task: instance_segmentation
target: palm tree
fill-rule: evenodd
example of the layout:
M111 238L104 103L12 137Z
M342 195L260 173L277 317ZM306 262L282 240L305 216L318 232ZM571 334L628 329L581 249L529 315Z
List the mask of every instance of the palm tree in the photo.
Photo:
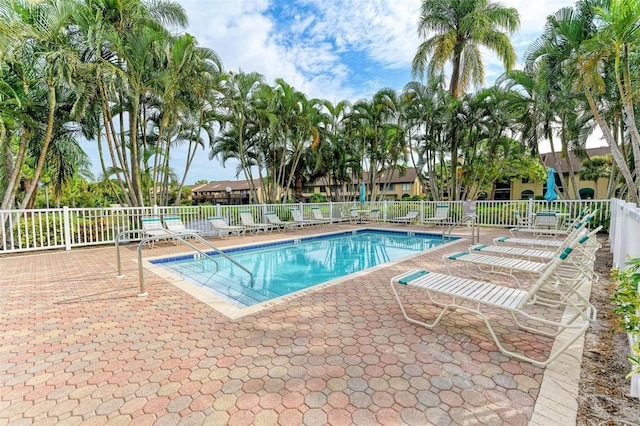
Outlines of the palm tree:
M430 37L421 43L413 60L412 66L413 74L423 76L426 68L431 78L442 73L446 64L451 60L452 68L449 90L452 97L456 99L463 95L472 83L477 86L484 82L484 68L479 47L484 47L496 53L503 62L505 69L510 69L516 61L515 51L506 33L511 34L517 30L520 24L518 12L513 8L507 8L487 0L423 0L417 33L423 38ZM451 155L452 171L458 167L458 147L457 132L454 125L451 136ZM452 187L457 188L456 174L452 173ZM457 199L457 194L453 193L453 199Z
M254 95L263 83L264 77L258 73L245 73L241 71L237 73L230 72L222 77L221 85L222 97L220 101L221 113L219 119L222 126L217 137L211 142L209 158L220 156L223 162L227 159L234 158L239 161L238 174L242 172L251 185L251 193L255 195L255 188L252 168L255 164L255 155L256 148L251 126L255 109L254 104Z
M603 177L609 177L611 173L611 156L593 156L593 157L583 160L582 167L578 172L581 179L586 180L593 181L595 185L595 189L594 198L598 199L597 188L597 180Z
M634 109L637 98L635 80L637 58L634 54L640 43L640 0L612 0L594 8L599 26L595 35L582 44L578 61L580 75L583 81L580 85L586 96L593 114L612 152L613 157L628 185L631 201L637 204L640 202L640 180L638 173L640 169L640 135ZM613 133L600 114L601 108L594 97L605 93L607 81L603 72L609 66L615 78L615 85L622 103L624 123L627 127L634 160L635 181L629 170L625 159L617 145Z
M413 61L412 68L415 75L423 75L426 67L430 77L440 74L448 60L453 64L449 91L453 97L458 98L469 88L470 84L479 85L484 82L484 67L480 53L480 47L484 47L496 53L503 62L505 68L510 69L516 61L515 51L505 31L511 34L517 30L520 24L518 12L513 8L508 8L486 0L423 0L418 27L420 37L430 37L420 44Z
M407 84L403 91L403 102L408 105L404 108L409 121L406 134L411 148L411 160L418 176L422 179L424 188L428 188L433 199L438 200L442 198L442 191L437 178L436 167L438 161L443 161L445 156L447 123L445 111L451 99L448 93L444 90L442 78L431 79L427 86L415 80Z
M87 60L95 62L104 128L114 170L122 191L128 198L129 203L138 206L144 205L142 177L143 158L146 147L145 132L144 101L149 97L160 70L167 40L171 39L170 33L163 25L177 28L186 26L186 13L178 3L167 1L144 2L140 0L87 0L77 15L77 21L88 51ZM120 179L121 173L125 182Z

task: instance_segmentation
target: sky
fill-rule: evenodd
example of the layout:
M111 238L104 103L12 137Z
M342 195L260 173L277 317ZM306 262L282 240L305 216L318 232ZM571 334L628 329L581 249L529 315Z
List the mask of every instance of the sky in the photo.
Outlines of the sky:
M417 24L421 0L178 0L187 13L189 24L185 31L195 36L201 46L211 48L219 55L226 71L258 72L264 76L267 83L272 84L279 77L310 98L316 97L332 101L368 99L381 88L402 89L406 83L414 79L411 74L411 63L420 42L417 32ZM542 33L547 16L566 6L574 6L575 0L501 0L502 5L516 8L520 14L521 28L511 39L517 53L520 68L524 51ZM217 159L208 160L209 148L198 152L187 178L187 185L202 179L209 181L245 179L243 174L236 178L236 162L228 161L223 167ZM485 65L485 86L490 86L503 71L501 61L488 52L483 57ZM171 167L182 177L187 149L172 151ZM92 158L95 166L99 164L96 153Z

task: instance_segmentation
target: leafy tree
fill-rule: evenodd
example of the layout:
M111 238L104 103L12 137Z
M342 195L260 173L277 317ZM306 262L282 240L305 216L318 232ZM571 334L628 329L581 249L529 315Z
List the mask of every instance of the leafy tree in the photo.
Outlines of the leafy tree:
M583 160L581 169L578 172L581 179L584 180L593 181L595 185L595 190L594 197L598 199L597 188L597 180L604 177L610 177L611 173L612 156L593 156L593 157Z
M451 61L452 68L449 92L454 99L460 98L472 83L477 86L484 82L484 68L479 47L484 47L494 52L499 56L508 71L516 61L516 54L507 34L515 32L520 25L518 12L513 8L507 8L487 0L423 0L417 33L423 38L429 37L420 44L413 60L412 68L414 75L423 75L426 68L429 76L433 77L442 73L446 64ZM451 169L456 170L458 166L458 143L457 128L454 124L451 130ZM451 173L452 187L458 189L456 173ZM457 199L457 191L453 195L453 199Z

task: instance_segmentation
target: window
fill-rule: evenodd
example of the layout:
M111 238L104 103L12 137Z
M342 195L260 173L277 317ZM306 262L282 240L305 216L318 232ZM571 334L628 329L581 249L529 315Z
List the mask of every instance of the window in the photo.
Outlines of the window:
M581 199L593 199L594 197L595 191L591 188L583 188L579 190L580 198Z
M384 191L385 190L390 191L394 191L395 189L395 184L391 184L387 185L382 183L378 185L380 186L379 187L380 191Z
M531 190L525 190L521 192L521 199L526 200L530 198L534 198L534 192Z
M402 189L403 191L407 191L411 190L411 184L409 183L403 183L402 185Z

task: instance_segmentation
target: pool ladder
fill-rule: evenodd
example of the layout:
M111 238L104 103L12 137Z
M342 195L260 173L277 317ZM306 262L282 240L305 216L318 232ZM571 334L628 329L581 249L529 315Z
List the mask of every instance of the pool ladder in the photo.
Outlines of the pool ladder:
M206 252L200 249L189 242L186 238L192 238L202 243L230 262L234 264L250 275L250 285L254 286L254 277L251 271L203 238L198 233L186 232L167 235L162 235L145 237L139 242L137 250L138 258L139 296L148 296L144 284L144 278L142 256L142 249L145 243L161 240L170 240L182 243L197 252L200 258L211 260L216 266L215 274L219 269L219 265L216 259L211 256ZM122 236L129 234L139 234L144 232L144 230L130 230L120 232L115 239L115 244L117 256L118 276L123 277L122 271L120 248L120 240Z

